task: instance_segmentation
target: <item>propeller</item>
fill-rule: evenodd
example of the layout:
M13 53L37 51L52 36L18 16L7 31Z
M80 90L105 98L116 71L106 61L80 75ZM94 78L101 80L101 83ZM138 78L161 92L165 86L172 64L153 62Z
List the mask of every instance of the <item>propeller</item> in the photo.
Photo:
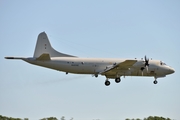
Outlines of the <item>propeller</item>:
M143 77L143 71L146 67L146 69L148 73L149 61L149 60L146 56L146 54L144 58L145 59L144 63L145 61L144 67L141 67L142 75Z
M146 58L146 54L145 57L145 66L147 70L148 73L149 62L149 59Z

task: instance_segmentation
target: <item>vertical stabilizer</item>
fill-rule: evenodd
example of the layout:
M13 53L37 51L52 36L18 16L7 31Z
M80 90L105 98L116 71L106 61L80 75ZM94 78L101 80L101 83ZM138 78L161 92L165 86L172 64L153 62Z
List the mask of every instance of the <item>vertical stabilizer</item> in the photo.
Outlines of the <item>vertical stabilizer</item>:
M45 32L43 32L38 35L38 36L36 45L34 53L34 58L38 58L39 57L43 54L49 54L51 58L52 57L75 57L73 56L61 53L53 49Z

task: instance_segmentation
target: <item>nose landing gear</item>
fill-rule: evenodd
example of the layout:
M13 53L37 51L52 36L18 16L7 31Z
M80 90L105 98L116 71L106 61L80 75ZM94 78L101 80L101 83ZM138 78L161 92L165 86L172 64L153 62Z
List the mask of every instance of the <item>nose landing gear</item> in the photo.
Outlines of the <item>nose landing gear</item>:
M154 79L153 83L156 84L158 83L157 78L158 77L154 76L155 80Z

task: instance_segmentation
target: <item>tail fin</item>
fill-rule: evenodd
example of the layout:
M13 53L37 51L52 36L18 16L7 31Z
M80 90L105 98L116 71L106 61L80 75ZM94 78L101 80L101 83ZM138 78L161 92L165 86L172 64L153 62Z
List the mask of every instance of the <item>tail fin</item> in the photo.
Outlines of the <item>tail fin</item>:
M39 34L38 37L36 45L34 54L34 58L38 58L39 57L43 54L49 54L51 58L52 57L76 57L74 56L73 56L61 53L53 49L45 32L43 32Z

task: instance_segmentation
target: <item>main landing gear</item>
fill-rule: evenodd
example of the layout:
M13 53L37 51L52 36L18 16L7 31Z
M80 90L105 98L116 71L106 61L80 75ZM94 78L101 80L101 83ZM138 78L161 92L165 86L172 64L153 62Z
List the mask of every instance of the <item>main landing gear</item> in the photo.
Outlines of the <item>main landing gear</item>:
M122 80L120 78L116 78L115 81L117 83L118 83Z
M105 83L106 86L109 86L110 85L110 81L106 80Z
M105 85L107 86L111 85L110 84L109 78L106 78ZM122 82L121 81L120 77L116 77L118 78L115 78L115 82L118 83ZM158 83L157 78L156 76L155 79L153 82L155 84L157 84Z
M153 83L156 84L159 82L156 80L154 80Z
M108 78L106 78L105 85L108 86L110 85L110 80L109 82ZM122 80L119 78L115 78L115 82L118 83Z

